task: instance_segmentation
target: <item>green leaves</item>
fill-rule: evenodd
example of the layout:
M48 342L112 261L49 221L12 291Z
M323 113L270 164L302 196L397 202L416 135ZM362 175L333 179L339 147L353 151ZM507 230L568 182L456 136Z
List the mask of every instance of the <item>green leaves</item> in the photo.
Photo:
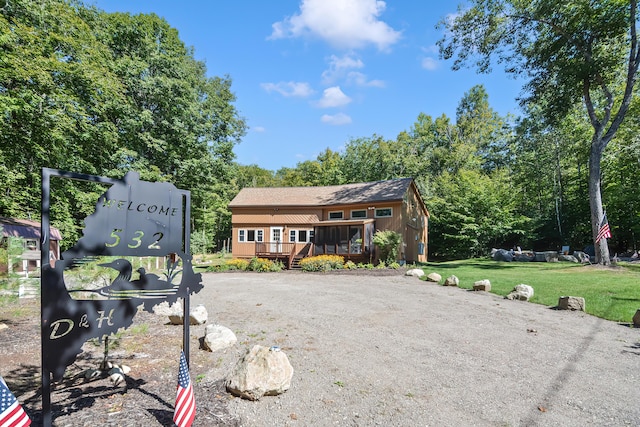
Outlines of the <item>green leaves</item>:
M216 205L212 191L231 180L233 148L245 131L245 124L232 104L235 100L229 78L207 77L204 64L196 60L167 22L155 15L109 14L73 1L55 0L44 2L29 0L14 0L0 10L0 44L3 54L0 66L0 156L8 170L1 170L0 192L11 195L8 201L0 202L0 215L25 216L38 213L40 168L44 166L84 173L122 177L130 169L140 170L143 180L170 180L178 186L193 191L193 220L197 227L205 226L207 221L202 207ZM65 230L65 242L73 242L84 212L69 207L89 202L82 197L83 188L76 186L64 186L57 202L61 204L54 221Z

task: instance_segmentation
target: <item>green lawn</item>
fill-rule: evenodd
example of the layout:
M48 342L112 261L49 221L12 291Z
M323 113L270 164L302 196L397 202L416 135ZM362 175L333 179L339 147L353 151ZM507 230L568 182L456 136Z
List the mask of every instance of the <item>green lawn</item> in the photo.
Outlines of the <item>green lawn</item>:
M507 295L517 284L526 284L534 287L534 296L530 302L552 307L556 306L561 296L584 297L587 313L609 320L626 323L631 323L633 316L640 307L640 264L620 263L614 268L601 268L597 266L586 266L563 262L554 263L532 262L498 262L486 259L471 259L467 260L437 263L428 263L421 266L426 273L435 272L441 275L443 280L452 275L459 277L461 288L472 289L474 281L488 279L491 283L491 292L500 295Z

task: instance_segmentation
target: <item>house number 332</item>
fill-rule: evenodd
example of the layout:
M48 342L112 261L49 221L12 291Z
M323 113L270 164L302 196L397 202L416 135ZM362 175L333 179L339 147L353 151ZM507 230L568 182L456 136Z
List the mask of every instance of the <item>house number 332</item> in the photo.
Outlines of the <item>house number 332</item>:
M140 230L136 230L133 234L134 234L130 239L129 243L127 243L127 247L133 249L139 248L142 244L142 240L144 236L144 232ZM123 229L118 228L114 228L109 236L113 238L113 241L105 244L105 246L110 248L115 247L125 242L121 242L121 236ZM149 249L154 249L159 250L162 248L159 244L163 237L164 236L162 232L157 232L152 235L154 241L146 247Z

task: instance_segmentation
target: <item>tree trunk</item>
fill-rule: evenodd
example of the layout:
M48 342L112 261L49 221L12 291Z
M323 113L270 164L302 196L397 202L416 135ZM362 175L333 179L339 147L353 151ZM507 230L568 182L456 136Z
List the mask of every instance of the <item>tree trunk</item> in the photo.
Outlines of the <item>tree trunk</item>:
M590 211L596 263L604 265L610 265L610 256L607 241L607 239L602 239L596 243L596 238L604 215L603 210L601 194L601 162L603 150L603 144L595 135L591 145L589 164L589 197Z

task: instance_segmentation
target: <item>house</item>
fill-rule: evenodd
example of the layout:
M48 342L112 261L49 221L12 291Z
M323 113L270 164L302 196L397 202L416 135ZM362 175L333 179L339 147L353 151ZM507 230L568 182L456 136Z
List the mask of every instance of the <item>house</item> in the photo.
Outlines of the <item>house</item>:
M372 240L376 230L393 230L403 235L398 260L409 262L425 262L427 258L428 211L412 178L402 178L383 181L332 186L309 187L243 188L229 204L232 215L232 254L234 258L247 258L258 257L281 260L289 268L294 267L303 257L324 254L337 254L356 262L375 262L377 253Z
M5 218L0 216L0 245L6 245L6 240L10 237L23 238L23 244L22 265L16 270L25 272L32 271L40 267L41 255L40 249L41 233L41 227L40 222L25 219ZM51 260L56 260L60 258L60 242L62 238L60 231L52 226L50 229L50 240L49 244L50 256Z

